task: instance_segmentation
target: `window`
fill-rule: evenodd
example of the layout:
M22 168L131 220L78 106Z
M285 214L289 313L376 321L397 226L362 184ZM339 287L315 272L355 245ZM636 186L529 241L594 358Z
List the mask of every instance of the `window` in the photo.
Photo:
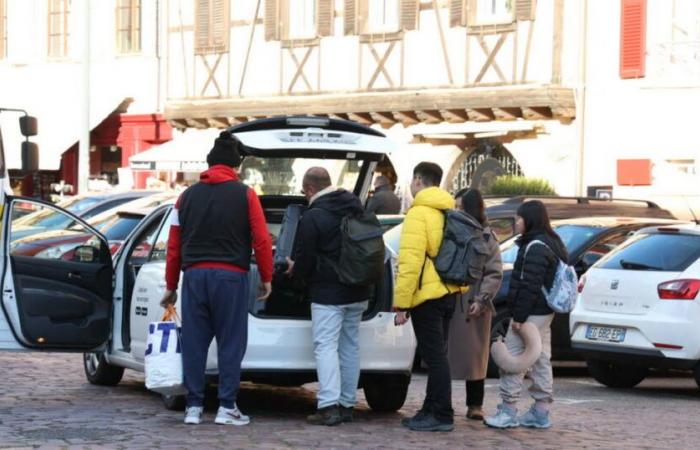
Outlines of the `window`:
M399 0L368 0L367 17L367 33L373 33L394 32L399 31L400 27L399 14L400 9Z
M494 24L511 23L514 21L513 8L512 9L513 0L476 0L476 24L482 25L489 24Z
M610 253L600 261L597 267L606 269L623 270L647 270L681 272L685 270L700 257L700 237L693 235L659 233L657 234L643 234L634 236L616 251Z
M117 0L116 16L117 50L120 53L138 53L141 49L141 0Z
M0 0L0 59L5 59L7 52L7 9L6 0Z
M229 0L196 0L195 45L195 54L200 55L227 53L229 48L229 10L228 8Z
M162 226L153 247L150 258L150 261L165 261L166 257L169 234L170 229L176 210L173 208L167 216L165 221Z
M306 39L316 37L316 0L287 0L288 4L288 28L285 34L285 38L290 39Z
M70 10L70 0L49 0L48 19L48 56L53 57L66 57L68 54L68 41L69 37L68 22Z

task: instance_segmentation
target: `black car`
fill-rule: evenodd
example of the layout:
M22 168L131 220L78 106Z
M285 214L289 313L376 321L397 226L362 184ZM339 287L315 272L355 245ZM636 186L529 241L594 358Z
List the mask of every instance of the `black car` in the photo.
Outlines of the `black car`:
M596 261L626 240L634 232L645 227L679 222L675 220L662 219L613 217L590 217L551 222L553 227L562 239L569 253L569 264L574 267L579 277L585 273ZM507 308L508 288L518 250L516 243L517 235L501 244L504 277L502 285L494 301L497 313L494 317L492 327L492 338L505 335L510 318ZM576 359L576 354L572 351L569 330L568 314L557 314L552 325L552 359ZM490 365L488 374L497 376L497 370L495 366Z

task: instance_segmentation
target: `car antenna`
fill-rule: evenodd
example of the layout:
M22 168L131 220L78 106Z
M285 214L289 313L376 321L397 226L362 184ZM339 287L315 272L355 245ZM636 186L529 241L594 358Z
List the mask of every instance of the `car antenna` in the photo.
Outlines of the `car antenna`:
M684 195L683 198L684 199L689 210L692 216L694 221L696 224L700 224L700 219L699 221L693 209L688 200L687 196Z

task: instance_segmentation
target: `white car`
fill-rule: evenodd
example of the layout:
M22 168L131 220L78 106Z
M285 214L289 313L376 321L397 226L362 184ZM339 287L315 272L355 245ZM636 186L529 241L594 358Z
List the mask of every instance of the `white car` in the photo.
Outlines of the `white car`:
M99 248L82 245L74 251L72 261L12 255L7 243L12 234L12 222L5 220L3 230L2 263L4 267L2 310L0 314L0 349L20 349L85 352L85 373L91 384L116 385L121 379L125 368L143 372L148 323L160 320L163 310L159 304L165 288L164 270L172 205L164 205L154 210L132 231L112 261L106 240L94 229L69 213L35 200L21 199L69 216L95 237L89 242L100 242ZM334 181L366 200L375 166L395 144L377 131L351 122L307 117L264 119L230 128L247 148L241 172L241 178L259 193L274 241L278 236L284 211L288 205L305 202L300 194L302 174L311 166L322 166L328 169ZM254 264L250 273L251 285L248 346L243 365L243 380L288 385L299 385L316 379L308 298L286 286L282 277L273 284L273 295L266 303L255 300L260 281ZM388 250L383 282L377 285L360 325L361 383L369 404L374 410L393 411L402 407L407 393L416 344L412 327L396 327L391 309L393 286L393 253ZM213 376L217 373L216 348L211 344L206 372ZM165 406L176 410L184 407L183 397L164 397ZM5 217L19 204L19 199L7 197Z
M580 296L574 311L570 315L570 325L572 348L584 354L591 375L599 382L609 387L634 387L646 377L650 368L666 368L692 370L700 387L700 260L700 224L683 224L651 227L640 230L631 238L597 262L582 278L579 286Z

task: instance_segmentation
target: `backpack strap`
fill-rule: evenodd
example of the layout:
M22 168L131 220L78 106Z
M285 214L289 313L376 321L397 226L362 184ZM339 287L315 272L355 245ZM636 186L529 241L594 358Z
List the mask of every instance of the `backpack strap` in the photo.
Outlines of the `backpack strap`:
M520 279L522 280L524 275L524 268L527 255L528 252L532 246L536 244L540 244L544 246L549 249L549 247L547 244L540 240L533 240L527 244L523 257L523 260L521 268L521 275Z

